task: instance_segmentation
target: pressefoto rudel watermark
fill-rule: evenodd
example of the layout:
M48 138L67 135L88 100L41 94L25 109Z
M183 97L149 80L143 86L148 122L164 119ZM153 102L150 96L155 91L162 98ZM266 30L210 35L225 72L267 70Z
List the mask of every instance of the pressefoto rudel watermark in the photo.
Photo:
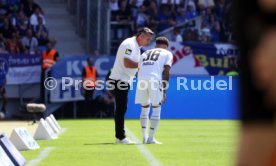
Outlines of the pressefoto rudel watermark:
M210 91L219 90L223 91L228 90L233 90L233 80L232 76L228 76L228 80L222 79L215 79L215 76L210 76L209 79L195 79L184 77L177 77L176 87L171 87L176 89L178 91L188 91L192 90L197 91L205 90ZM97 90L105 90L103 89L114 90L115 88L115 80L95 80L97 81L85 80L85 81L68 77L62 77L60 82L61 90L65 90L68 88L73 86L76 91L82 88L88 90L96 89ZM154 90L164 90L162 86L164 81L167 84L166 89L168 89L171 85L165 81L161 80L153 80L155 79L147 80L143 80L137 81L135 78L132 82L128 82L129 86L136 82L137 82L137 88L144 90L149 87ZM53 90L58 86L58 82L54 77L49 77L44 81L44 85L47 90ZM118 82L117 85L118 89L124 90L128 89L125 82ZM130 90L133 90L134 86L130 86Z

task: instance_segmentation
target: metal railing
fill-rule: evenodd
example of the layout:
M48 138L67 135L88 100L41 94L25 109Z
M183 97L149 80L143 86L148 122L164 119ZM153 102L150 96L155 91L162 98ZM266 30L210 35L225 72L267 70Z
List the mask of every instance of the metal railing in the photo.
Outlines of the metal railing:
M80 36L86 38L86 48L87 52L92 53L97 50L102 54L110 54L110 41L109 43L110 37L110 16L109 5L108 0L66 0L66 4L68 12L76 16L75 17L76 33Z

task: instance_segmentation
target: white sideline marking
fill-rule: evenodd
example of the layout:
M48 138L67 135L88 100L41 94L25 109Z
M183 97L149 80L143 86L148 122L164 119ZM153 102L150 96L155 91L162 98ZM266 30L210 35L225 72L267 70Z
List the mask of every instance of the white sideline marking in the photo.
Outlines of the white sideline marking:
M41 162L41 161L47 157L52 150L54 150L54 147L50 147L46 148L42 151L41 151L39 156L37 158L30 161L25 165L27 166L35 166ZM67 128L62 128L60 135L61 134L62 134L66 132L67 130Z
M54 148L55 147L49 147L47 148L46 148L42 151L41 151L39 156L37 158L30 161L25 165L27 166L35 166L40 163L43 159L45 159Z
M138 149L145 158L149 163L152 166L163 166L163 164L155 158L151 152L145 147L135 135L135 134L131 132L128 128L125 128L130 138L134 141L138 143L137 145L136 143L136 145Z

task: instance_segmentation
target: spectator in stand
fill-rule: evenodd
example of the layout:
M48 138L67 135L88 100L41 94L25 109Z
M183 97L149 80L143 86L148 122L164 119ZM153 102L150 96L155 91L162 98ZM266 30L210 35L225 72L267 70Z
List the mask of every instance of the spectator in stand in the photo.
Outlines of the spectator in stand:
M140 5L140 9L139 12L135 21L135 24L138 29L143 27L147 27L149 23L149 16L145 13L146 9L146 7L142 5L141 7Z
M191 41L198 42L199 37L198 34L198 30L196 29L192 30L194 29L187 29L184 34L184 41Z
M183 39L181 33L180 35L180 30L176 28L175 28L173 32L173 40L170 41L181 42L183 42Z
M16 31L15 30L11 24L10 25L9 19L10 18L6 17L4 19L4 24L2 28L1 27L0 31L6 39L8 39L12 38L12 34Z
M177 7L179 6L180 2L180 0L161 0L161 5L164 5L168 7L170 12L175 16L176 15Z
M173 16L173 15L170 10L169 6L165 5L162 5L161 7L161 11L158 17L159 22L158 31L161 31L166 29L174 25L175 23Z
M115 97L113 93L111 92L114 92L106 89L102 90L95 94L95 107L96 111L94 112L101 113L99 114L103 117L114 117L115 105ZM108 73L105 77L105 78L106 83L109 79L110 74L112 69L110 69Z
M198 5L200 10L208 8L214 8L215 5L214 0L198 0Z
M121 23L129 23L127 22L131 21L131 12L129 8L128 7L128 1L126 0L121 0L119 3L119 8L116 20Z
M131 11L132 20L133 20L134 22L137 17L139 12L139 8L137 6L137 0L131 0L129 6L129 7Z
M21 42L23 49L24 54L28 54L33 55L37 54L38 41L37 41L36 37L33 36L33 34L32 29L28 29L27 32L27 36L24 36L21 41Z
M39 46L46 45L46 43L47 43L49 39L48 34L48 30L45 26L44 24L43 26L43 21L41 17L39 17L38 20L38 26L37 24L34 28L34 32L38 40L38 44Z
M9 7L10 10L19 11L21 6L21 0L7 0L6 2Z
M215 13L219 20L220 21L222 21L224 16L225 10L225 6L226 8L225 4L225 0L217 0L215 8Z
M199 33L200 37L199 40L203 43L210 43L211 41L211 33L209 28L202 28L200 31L200 35Z
M192 19L198 16L198 12L197 14L195 3L193 1L189 1L187 7L186 14L185 12L186 18L189 19L187 20Z
M17 35L16 36L16 32L15 31L12 35L12 38L7 41L7 51L8 49L9 53L14 54L19 54L20 52L20 42Z
M210 26L211 34L211 41L214 43L220 42L221 41L220 37L221 33L221 29L220 24L218 20L216 20L214 15L211 15L211 21L210 19L211 23L211 28Z
M176 24L183 23L185 23L189 20L186 18L185 11L184 7L182 7L178 9L178 13L175 17Z
M20 2L22 2L24 14L25 14L29 19L34 12L35 12L36 8L40 8L41 10L41 7L36 3L32 0L23 0Z
M115 105L115 98L113 94L109 91L104 89L105 90L97 91L95 94L95 102L94 100L95 106L95 110L92 111L96 113L96 117L100 117L100 118L104 117L107 118L114 117Z
M0 33L0 54L4 54L8 53L7 49L6 48L6 39L4 38L2 33Z
M5 5L3 1L0 1L0 27L1 29L4 23L4 20L9 13L10 12L9 9L7 5Z
M154 0L152 0L150 1L148 6L144 5L147 9L146 13L151 17L156 18L158 15L158 11L157 2Z
M231 0L230 2L228 1L227 5L226 3L225 11L222 23L221 22L222 35L223 33L222 37L222 41L225 42L234 42L235 38L235 37L233 33L233 28L235 21L233 17L232 9L232 5L233 7Z
M119 0L109 0L109 9L112 11L118 11L119 10L118 1Z
M119 4L119 9L116 16L116 21L119 23L117 33L118 33L117 36L119 39L122 38L124 38L130 34L134 29L133 22L131 20L131 12L127 5L128 5L128 1L126 0L121 0Z
M18 21L18 12L16 8L11 8L12 10L10 11L12 11L9 15L8 17L10 22L12 26L16 29L16 25Z
M115 21L116 20L116 16L119 9L118 2L118 0L109 0L109 8L111 12L111 21Z
M18 21L16 25L17 28L19 32L20 36L26 36L27 32L28 27L29 29L29 24L28 19L24 14L22 11L18 13Z
M192 41L198 41L198 37L200 31L202 36L199 39L205 42L226 42L233 41L233 35L232 31L233 21L232 14L230 13L232 4L232 0L228 1L224 0L158 0L109 0L111 10L115 13L111 15L114 16L114 20L118 21L119 25L114 26L115 33L117 33L116 29L119 29L119 38L121 38L127 34L134 32L141 27L146 26L150 27L156 31L159 32L171 27L177 24L184 23L190 20L202 16L202 21L200 24L204 25L199 28L185 29L186 33L184 39L192 39ZM127 27L131 24L131 31L129 31Z
M154 31L157 31L158 23L158 19L157 21L158 15L158 11L157 2L155 0L151 0L146 12L149 17L149 25L148 27Z
M169 4L175 5L179 5L181 1L182 0L161 0L161 4L168 4L171 5Z
M139 6L143 5L144 2L148 0L136 0L137 2L136 3L137 7L141 7Z
M42 24L45 25L46 23L44 15L43 16L42 12L40 8L36 8L34 13L31 15L30 20L30 25L34 27L39 24L38 23L39 18L42 19Z

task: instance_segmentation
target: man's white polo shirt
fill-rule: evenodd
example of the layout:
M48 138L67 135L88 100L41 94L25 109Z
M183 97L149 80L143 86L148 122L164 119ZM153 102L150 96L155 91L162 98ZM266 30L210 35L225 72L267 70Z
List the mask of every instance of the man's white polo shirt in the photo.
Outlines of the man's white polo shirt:
M130 60L138 63L140 61L141 53L140 48L137 42L136 37L135 35L134 37L128 38L123 41L120 45L117 52L116 57L116 58L111 74L109 78L115 80L120 80L128 82L128 81L132 81L132 80L137 72L138 70L138 68L134 69L135 68L126 68L124 65L124 58L126 58L130 59Z

